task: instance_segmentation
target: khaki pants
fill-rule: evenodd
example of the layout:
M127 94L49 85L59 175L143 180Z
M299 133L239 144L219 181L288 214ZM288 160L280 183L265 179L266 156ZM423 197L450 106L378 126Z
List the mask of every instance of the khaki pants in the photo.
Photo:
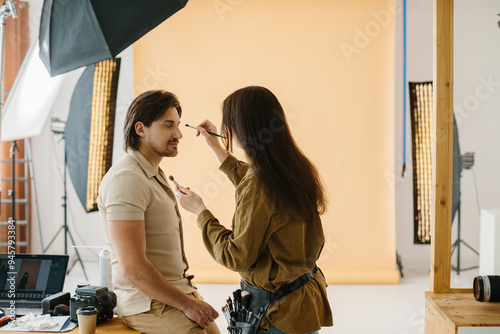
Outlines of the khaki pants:
M182 311L168 305L166 305L156 300L152 301L150 311L130 316L122 316L123 322L128 326L142 333L151 334L220 334L220 331L214 321L204 330L196 323L187 318ZM189 296L200 300L204 300L199 293L195 291Z

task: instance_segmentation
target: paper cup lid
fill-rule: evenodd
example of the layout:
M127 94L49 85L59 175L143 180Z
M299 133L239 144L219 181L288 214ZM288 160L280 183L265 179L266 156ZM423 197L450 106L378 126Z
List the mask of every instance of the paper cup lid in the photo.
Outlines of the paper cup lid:
M90 315L97 314L97 310L96 307L92 306L86 306L88 307L79 308L76 313L82 315Z

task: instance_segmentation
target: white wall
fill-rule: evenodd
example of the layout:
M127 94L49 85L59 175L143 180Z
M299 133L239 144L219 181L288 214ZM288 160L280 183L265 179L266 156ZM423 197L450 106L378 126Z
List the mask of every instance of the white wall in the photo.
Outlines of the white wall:
M462 152L476 151L476 163L473 169L477 176L477 186L481 208L500 208L500 145L499 114L500 96L497 82L500 82L500 68L497 64L500 51L500 30L497 23L500 10L500 0L456 0L455 16L455 101ZM401 178L402 148L402 88L396 90L396 110L395 133L396 175L388 175L388 182L394 183L396 196L397 247L405 268L428 266L430 261L430 247L426 245L413 245L413 223L411 145L410 119L407 113L407 136L406 140L407 164L405 176ZM47 121L42 134L32 140L34 164L45 246L63 222L61 166L63 143L55 143L59 138L52 135ZM407 81L423 81L432 80L432 0L408 0L407 7ZM94 232L101 229L98 213L85 214L70 182L68 188L68 215L70 227L78 245L104 245L103 235ZM474 179L471 171L464 171L462 179L462 237L474 248L479 249L479 212L476 205ZM115 134L114 160L124 154L121 148L121 129L126 109L133 98L132 69L132 53L129 48L122 55L122 63L119 86ZM396 87L402 86L402 0L396 3ZM70 77L59 95L58 101L50 114L66 120L71 96L77 77ZM37 33L41 0L30 1L32 16L30 28ZM33 252L39 251L38 231L34 219L33 239ZM62 252L63 237L59 236L50 252ZM468 259L465 265L479 262L471 253L464 251L462 259ZM95 253L82 251L83 259L96 260ZM489 78L495 83L487 87L481 81Z
M500 57L500 29L498 25L500 9L500 0L455 0L454 106L458 127L460 147L462 154L470 151L475 152L476 162L472 170L463 170L461 183L462 195L462 239L478 251L479 247L479 211L477 206L474 173L477 177L477 191L481 208L500 208L500 132L499 128L500 120L500 68L498 64ZM407 81L432 81L432 0L408 0L407 23ZM426 245L413 245L412 169L411 160L411 131L409 114L407 114L407 139L406 143L407 157L407 171L404 178L396 174L396 185L397 249L403 259L403 266L428 266L430 262L430 247ZM396 152L397 170L401 171L402 125L402 92L400 88L396 93L396 110L400 111L396 121ZM400 11L397 20L401 23L397 32L397 83L402 83L402 15ZM462 246L461 265L465 267L479 264L477 256ZM456 239L456 220L453 225L452 242ZM455 254L452 259L452 263L457 263Z

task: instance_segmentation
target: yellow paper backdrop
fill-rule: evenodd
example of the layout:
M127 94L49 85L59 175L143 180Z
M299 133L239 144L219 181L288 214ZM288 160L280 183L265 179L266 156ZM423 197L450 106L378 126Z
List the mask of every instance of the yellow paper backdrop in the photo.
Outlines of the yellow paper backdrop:
M235 90L248 85L262 85L274 92L284 107L291 128L298 145L318 167L329 193L330 205L323 219L326 241L319 264L330 283L395 283L400 280L396 269L394 163L394 80L395 10L394 3L377 0L320 0L222 0L218 1L190 0L184 8L144 37L134 45L134 91L136 95L148 89L166 89L178 95L183 108L182 122L195 125L207 118L220 126L221 117L220 106L225 97ZM234 205L234 188L218 169L219 163L202 138L195 137L195 130L184 128L177 158L165 158L161 165L167 175L173 174L178 182L195 190L205 199L205 203L224 225L230 226ZM181 209L183 217L186 253L197 282L238 282L238 275L217 264L207 253L202 242L195 216Z

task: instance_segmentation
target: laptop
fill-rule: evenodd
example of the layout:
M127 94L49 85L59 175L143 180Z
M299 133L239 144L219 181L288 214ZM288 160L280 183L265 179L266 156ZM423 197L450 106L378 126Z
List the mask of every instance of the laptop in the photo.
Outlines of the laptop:
M61 292L63 288L69 259L69 255L16 254L12 262L12 255L6 254L0 254L0 307L4 310L6 314L10 314L11 305L15 305L16 316L25 315L31 312L36 315L42 314L42 300L51 295Z

